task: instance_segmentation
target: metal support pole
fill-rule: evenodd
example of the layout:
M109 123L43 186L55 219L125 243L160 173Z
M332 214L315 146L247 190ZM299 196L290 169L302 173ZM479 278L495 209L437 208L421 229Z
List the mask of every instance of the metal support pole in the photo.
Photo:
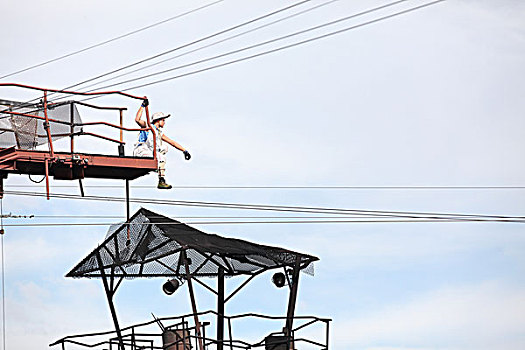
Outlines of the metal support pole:
M328 350L329 346L329 321L326 321L326 350Z
M199 348L200 350L204 350L203 344L203 340L201 336L200 325L199 319L197 313L197 309L192 282L192 278L189 269L188 261L186 251L182 251L182 255L184 262L186 273L186 278L188 283L188 287L192 308L196 330L196 335L198 340Z
M96 257L99 265L103 283L107 298L110 310L115 327L117 335L119 342L119 346L121 350L125 350L122 336L115 309L113 302L113 298L114 292L110 290L106 275L104 271L102 260L98 251Z
M82 180L81 178L77 179L79 180L79 187L80 189L81 197L84 197L85 195L83 185Z
M286 323L285 330L285 334L288 338L287 345L287 349L291 349L291 341L293 322L294 316L297 297L298 286L299 280L300 266L301 260L300 256L297 256L295 264L293 269L292 280L292 286L290 292L288 306Z
M233 350L233 341L231 320L232 319L228 318L228 322L229 336L229 340L230 350Z
M44 162L45 170L46 188L46 192L47 200L51 199L50 198L49 185L49 171L48 166L49 168L49 163L47 158L46 157Z
M44 110L45 122L44 127L46 131L49 145L49 147L51 158L54 158L54 152L53 147L51 134L50 130L49 121L47 110L47 92L45 89L44 94Z
M221 267L219 267L218 272L218 277L217 292L218 296L217 303L217 350L223 350L224 336L224 327L225 303L224 294L225 286L224 269Z
M74 134L73 136L74 130L74 104L75 103L71 102L70 107L70 151L72 155L74 152Z
M124 110L120 109L120 139L119 139L121 143L118 146L118 151L119 157L124 157L125 154L123 140L123 111Z
M130 219L130 210L129 183L129 179L126 179L126 212L127 234L127 238L126 245L129 245L130 243L130 225L129 227Z
M122 130L123 126L123 111L124 110L120 109L120 128L121 126L120 133L120 141L123 142L123 128Z

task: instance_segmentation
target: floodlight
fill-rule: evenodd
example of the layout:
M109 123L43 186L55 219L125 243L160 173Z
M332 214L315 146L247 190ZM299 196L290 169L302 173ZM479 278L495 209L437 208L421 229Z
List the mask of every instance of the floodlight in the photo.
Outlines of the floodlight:
M180 285L180 282L176 279L173 279L169 280L163 285L162 289L166 295L171 295L177 290Z
M276 287L281 288L285 285L286 281L286 277L285 277L284 273L280 272L276 273L275 273L272 278L272 281Z

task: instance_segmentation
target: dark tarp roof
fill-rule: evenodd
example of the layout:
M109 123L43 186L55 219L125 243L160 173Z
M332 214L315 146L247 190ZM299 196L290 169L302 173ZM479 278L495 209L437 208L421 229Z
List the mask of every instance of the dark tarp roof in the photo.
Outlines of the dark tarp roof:
M129 224L124 223L110 226L106 239L66 275L66 277L100 277L103 268L105 275L130 278L145 277L162 277L185 276L185 269L181 253L185 250L190 262L190 273L194 276L216 276L220 267L224 268L226 276L243 275L252 275L270 269L289 266L293 267L298 259L304 272L313 274L313 262L320 259L314 256L294 252L283 248L261 245L238 239L228 238L206 233L172 219L142 208L132 216ZM100 254L101 267L96 254ZM128 227L130 239L127 245Z

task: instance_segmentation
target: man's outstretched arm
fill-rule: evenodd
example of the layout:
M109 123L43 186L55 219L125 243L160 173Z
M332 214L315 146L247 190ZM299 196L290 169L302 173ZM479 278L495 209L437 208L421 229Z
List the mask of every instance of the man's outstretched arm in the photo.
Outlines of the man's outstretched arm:
M183 152L186 160L189 160L191 157L190 153L183 147L179 144L165 135L166 134L162 134L162 139L165 143L166 142L172 146Z

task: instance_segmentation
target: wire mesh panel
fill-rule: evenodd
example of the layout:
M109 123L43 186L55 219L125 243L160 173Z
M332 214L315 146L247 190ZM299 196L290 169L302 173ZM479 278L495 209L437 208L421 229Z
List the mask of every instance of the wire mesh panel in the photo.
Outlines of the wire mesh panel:
M294 266L298 260L303 271L313 275L313 262L319 258L305 254L298 253L282 248L261 245L238 239L228 238L206 233L167 217L157 214L145 209L140 209L130 220L130 222L111 226L104 242L68 273L67 277L100 277L102 272L108 276L118 276L128 278L166 276L186 276L186 266L191 275L196 277L217 276L222 269L226 276L255 274L269 269Z
M0 147L5 148L14 146L18 149L29 150L48 142L48 138L44 120L30 116L45 117L44 108L42 104L25 104L20 102L12 101L0 100L0 111L5 111L14 112L18 114L0 113ZM68 101L57 104L52 104L48 105L47 112L49 123L49 130L53 141L70 136L70 134L80 132L83 128L73 125L82 123L80 115L74 101Z

